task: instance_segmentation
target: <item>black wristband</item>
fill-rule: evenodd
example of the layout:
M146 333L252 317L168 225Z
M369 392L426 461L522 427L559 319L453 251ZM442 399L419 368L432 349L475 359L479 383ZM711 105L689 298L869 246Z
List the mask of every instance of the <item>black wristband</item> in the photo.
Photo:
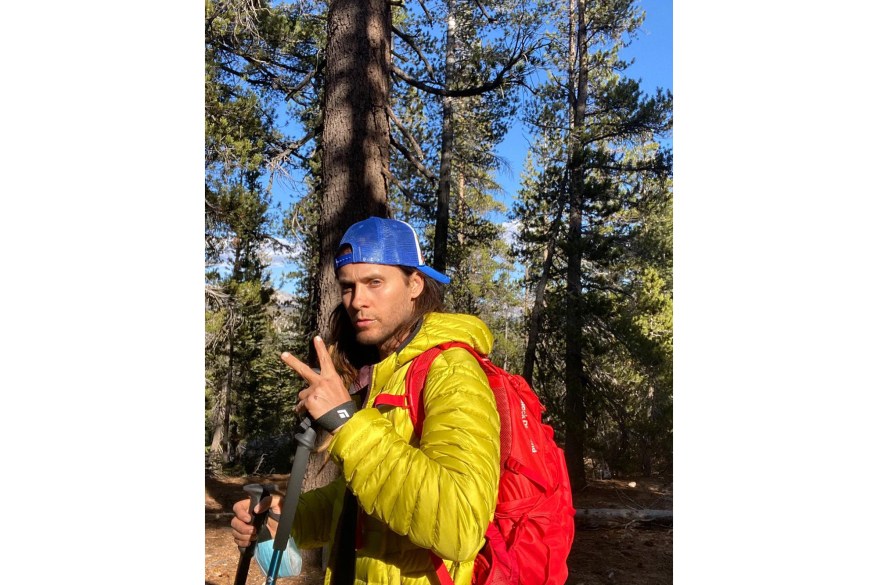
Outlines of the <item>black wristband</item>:
M349 401L336 407L325 413L315 421L319 425L327 431L332 432L341 426L349 420L358 409L354 401Z

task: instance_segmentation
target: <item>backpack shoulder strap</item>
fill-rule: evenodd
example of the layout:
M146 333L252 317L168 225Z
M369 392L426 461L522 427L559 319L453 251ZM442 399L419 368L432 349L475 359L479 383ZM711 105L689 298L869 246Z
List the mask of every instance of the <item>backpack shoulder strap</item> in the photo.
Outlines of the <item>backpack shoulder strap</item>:
M405 398L416 434L421 437L425 411L421 397L426 381L426 377L433 362L441 352L454 347L466 349L482 364L485 358L469 345L459 342L449 342L429 349L414 359L406 374L405 383ZM430 554L440 585L455 585L447 568L440 557L431 551Z
M422 391L425 385L427 374L433 362L442 350L438 346L425 351L414 359L405 376L405 399L416 435L420 437L422 433L423 421L425 417L424 405L421 399Z
M405 405L409 410L415 431L419 437L422 433L423 421L425 417L423 402L421 397L426 381L426 377L433 362L440 353L448 349L457 347L468 350L477 360L483 369L488 358L478 353L472 346L462 342L448 342L434 347L422 353L414 359L406 374L405 381Z

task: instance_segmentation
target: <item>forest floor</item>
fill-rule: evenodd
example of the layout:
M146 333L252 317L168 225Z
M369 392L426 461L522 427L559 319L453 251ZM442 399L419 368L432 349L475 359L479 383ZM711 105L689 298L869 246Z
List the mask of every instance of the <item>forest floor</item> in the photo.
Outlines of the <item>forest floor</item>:
M568 564L569 572L567 585L671 585L673 580L673 528L639 523L606 528L577 528ZM230 522L232 504L245 497L242 487L246 484L272 482L284 489L287 483L288 474L253 477L207 476L205 487L205 585L233 585L239 554L231 538ZM606 480L590 480L588 486L580 493L574 494L574 507L578 509L612 508L672 510L672 482L670 478L629 477ZM322 585L322 571L304 571L300 576L277 581L283 585ZM247 585L262 585L264 578L255 561L250 568Z

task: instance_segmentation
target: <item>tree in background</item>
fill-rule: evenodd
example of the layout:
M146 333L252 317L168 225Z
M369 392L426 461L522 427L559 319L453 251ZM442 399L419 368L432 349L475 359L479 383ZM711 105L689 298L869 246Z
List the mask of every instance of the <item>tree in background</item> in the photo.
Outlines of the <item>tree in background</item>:
M556 278L550 290L560 297L552 301L554 321L548 329L559 334L564 343L552 342L548 359L563 356L563 389L565 453L573 487L585 486L585 448L592 444L601 412L616 411L615 421L627 430L627 412L615 398L629 387L612 389L599 365L615 325L610 318L627 275L619 267L628 254L633 226L630 215L644 200L641 182L651 176L662 176L670 171L668 156L656 147L655 139L670 129L670 96L660 92L650 99L642 95L638 82L620 76L628 65L618 57L620 50L636 32L644 17L632 1L598 2L573 1L557 14L549 38L553 45L548 54L555 56L547 70L548 81L539 87L529 109L529 121L542 136L540 168L532 182L537 187L523 199L545 197L555 205L524 203L518 207L531 241L543 241L544 259L527 258L526 262L543 264L535 289L543 296L552 276ZM532 310L530 331L538 335L544 311ZM563 286L557 273L552 275L556 254L563 263ZM529 340L528 360L534 359L539 343ZM542 207L548 212L537 218L525 215ZM565 234L559 241L558 228Z
M251 367L263 338L266 307L271 291L263 286L265 265L261 256L262 248L267 239L267 197L259 183L264 157L265 138L271 131L270 123L260 112L258 99L251 93L244 92L224 78L219 68L209 66L206 87L206 182L205 186L207 283L208 287L206 323L207 377L210 384L208 391L212 402L212 436L210 454L213 461L228 461L232 449L230 423L247 388L258 383Z
M517 86L525 77L539 45L534 35L538 22L537 3L506 0L483 2L446 1L420 3L421 10L400 13L394 22L395 36L401 41L394 46L395 107L393 143L398 154L393 169L395 190L403 196L401 208L412 211L412 217L403 217L422 228L432 242L432 266L455 275L466 252L451 250L471 241L478 245L496 238L498 231L485 215L500 208L490 193L500 191L492 175L503 165L493 152L505 134L518 102Z

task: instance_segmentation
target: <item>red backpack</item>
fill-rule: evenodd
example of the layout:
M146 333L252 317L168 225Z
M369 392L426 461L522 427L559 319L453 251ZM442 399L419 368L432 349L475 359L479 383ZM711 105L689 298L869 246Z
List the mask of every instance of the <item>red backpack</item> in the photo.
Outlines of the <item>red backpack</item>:
M421 434L424 412L421 395L429 368L440 352L453 347L465 348L476 358L486 375L494 393L500 418L500 458L501 468L497 507L486 534L486 543L476 557L472 583L478 585L564 585L568 574L566 561L571 548L574 534L574 513L571 488L563 452L553 440L554 430L548 425L542 423L541 416L545 409L522 376L513 375L498 367L466 343L451 342L434 347L415 358L406 375L406 401L417 435ZM454 585L443 562L434 553L433 559L441 585ZM376 405L384 401L377 397Z

